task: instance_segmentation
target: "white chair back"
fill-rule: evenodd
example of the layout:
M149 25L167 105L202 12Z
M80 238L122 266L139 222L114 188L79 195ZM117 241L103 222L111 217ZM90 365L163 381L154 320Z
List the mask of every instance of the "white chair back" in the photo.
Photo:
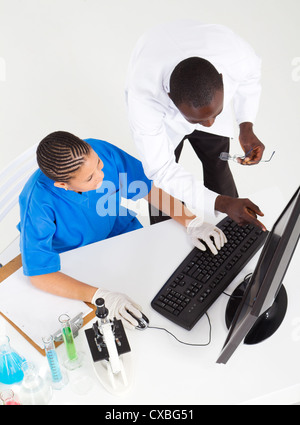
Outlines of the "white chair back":
M0 173L0 224L16 205L18 202L19 196L25 184L30 176L38 167L36 159L36 151L38 144L35 144L20 155L5 167Z
M36 159L36 154L37 144L27 150L10 163L0 174L0 223L18 201L18 197L29 177L38 167Z

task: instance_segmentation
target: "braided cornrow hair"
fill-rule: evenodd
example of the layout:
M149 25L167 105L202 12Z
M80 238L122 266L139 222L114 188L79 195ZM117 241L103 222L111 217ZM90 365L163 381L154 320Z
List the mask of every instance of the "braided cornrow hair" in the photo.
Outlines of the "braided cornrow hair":
M39 167L44 174L51 179L58 182L67 182L72 178L72 174L78 170L84 162L86 157L90 152L91 148L89 144L70 133L63 131L58 131L52 133L47 136L39 143L36 154L37 154L37 160Z

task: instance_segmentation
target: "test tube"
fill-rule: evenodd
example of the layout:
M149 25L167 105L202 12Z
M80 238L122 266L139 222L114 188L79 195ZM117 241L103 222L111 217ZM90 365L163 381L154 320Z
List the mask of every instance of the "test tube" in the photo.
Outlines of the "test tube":
M61 389L67 383L67 379L66 374L63 374L60 367L57 355L55 348L54 341L52 335L47 336L42 338L43 339L44 347L48 362L50 369L51 375L52 387L55 389Z
M77 352L74 340L72 329L71 330L70 318L67 314L63 314L59 316L59 321L61 325L62 334L66 349L68 359L65 363L65 366L69 369L73 369L81 366L81 361L80 357Z

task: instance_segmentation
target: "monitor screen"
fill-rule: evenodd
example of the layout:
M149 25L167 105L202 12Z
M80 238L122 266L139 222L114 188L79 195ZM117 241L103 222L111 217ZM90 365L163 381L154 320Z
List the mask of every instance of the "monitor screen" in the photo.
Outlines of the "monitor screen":
M240 285L232 295L227 307L226 316L226 323L230 330L217 363L226 363L243 340L247 344L253 344L262 341L272 335L279 327L285 315L287 304L287 297L285 289L282 284L283 279L296 247L299 238L300 228L300 186L274 225L267 238L255 269L251 277Z

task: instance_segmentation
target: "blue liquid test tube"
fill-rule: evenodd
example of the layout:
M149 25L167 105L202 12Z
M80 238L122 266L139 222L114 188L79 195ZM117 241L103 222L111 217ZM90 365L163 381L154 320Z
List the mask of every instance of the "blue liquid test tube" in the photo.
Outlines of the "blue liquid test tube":
M52 381L52 385L54 389L60 389L66 384L66 380L61 371L61 370L58 359L52 335L47 336L43 338L44 347L48 362L50 369Z

